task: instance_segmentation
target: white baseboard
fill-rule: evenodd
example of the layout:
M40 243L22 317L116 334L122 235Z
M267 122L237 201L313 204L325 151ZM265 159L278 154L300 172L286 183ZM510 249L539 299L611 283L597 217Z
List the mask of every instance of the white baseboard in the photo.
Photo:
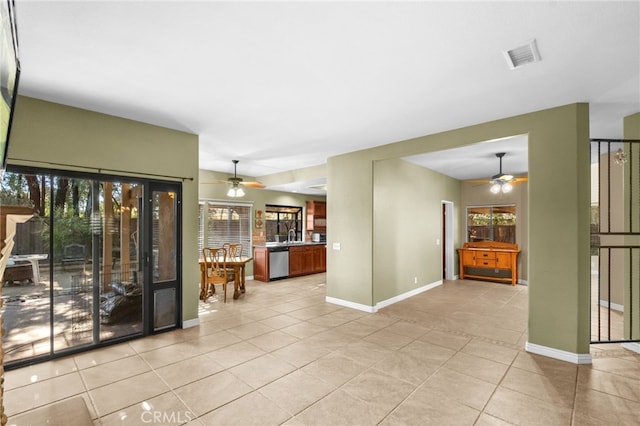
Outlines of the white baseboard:
M341 299L326 296L325 298L326 302L346 307L366 312L371 313L375 313L375 307L361 304Z
M630 350L637 353L640 353L640 343L633 342L631 343L622 343L621 346L626 349Z
M528 280L518 279L518 283L522 285L528 286Z
M624 312L624 306L622 305L611 302L610 307L611 305L611 309L616 311L623 312ZM607 308L609 307L609 301L601 299L600 302L600 306Z
M409 298L421 293L429 290L443 284L443 280L439 280L433 283L428 284L410 291L380 302L375 305L375 311L385 307Z
M579 354L573 353L528 342L525 343L525 350L528 352L576 364L592 364L592 359L591 354Z
M188 328L198 326L200 322L199 318L196 318L184 321L183 320L182 327L183 328Z
M327 296L325 297L326 302L363 311L370 313L375 313L380 309L411 297L436 287L442 285L442 280L440 280L435 282L415 289L378 303L374 306L365 305L352 302Z

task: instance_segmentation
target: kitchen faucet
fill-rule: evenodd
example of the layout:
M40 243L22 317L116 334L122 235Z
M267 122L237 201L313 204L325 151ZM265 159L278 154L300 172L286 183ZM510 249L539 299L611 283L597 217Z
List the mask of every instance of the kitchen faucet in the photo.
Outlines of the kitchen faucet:
M294 242L296 237L296 233L295 229L290 229L288 232L288 236L287 240L290 242Z

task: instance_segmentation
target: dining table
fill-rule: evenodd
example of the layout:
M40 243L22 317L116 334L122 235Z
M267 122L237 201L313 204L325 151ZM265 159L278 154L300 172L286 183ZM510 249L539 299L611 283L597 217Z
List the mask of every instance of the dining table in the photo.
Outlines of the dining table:
M226 266L229 268L233 268L234 272L234 292L233 299L237 299L241 293L245 293L245 277L246 279L245 271L246 265L253 260L253 257L247 256L241 256L239 257L230 257L226 259ZM203 258L199 260L200 274L200 300L206 300L206 264Z

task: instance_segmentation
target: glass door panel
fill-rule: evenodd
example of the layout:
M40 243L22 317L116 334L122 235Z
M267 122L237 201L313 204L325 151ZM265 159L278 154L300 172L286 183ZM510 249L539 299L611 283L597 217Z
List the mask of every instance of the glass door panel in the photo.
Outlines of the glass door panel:
M151 198L151 218L152 228L151 243L152 311L152 323L154 331L173 327L177 325L179 311L178 306L178 288L179 240L178 236L179 212L179 185L152 185Z
M100 341L103 341L143 332L143 310L144 276L141 258L140 235L143 234L142 223L139 219L143 197L143 188L141 184L105 181L101 183L99 208L101 227L100 238L98 242L100 263L97 272L99 276L99 311L95 313L100 323Z

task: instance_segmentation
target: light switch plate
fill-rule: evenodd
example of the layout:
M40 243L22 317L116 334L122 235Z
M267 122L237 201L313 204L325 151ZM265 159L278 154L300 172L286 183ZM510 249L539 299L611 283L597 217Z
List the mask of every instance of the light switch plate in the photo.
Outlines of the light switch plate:
M333 250L337 250L337 251L341 250L341 243L337 242L334 242L332 245Z

